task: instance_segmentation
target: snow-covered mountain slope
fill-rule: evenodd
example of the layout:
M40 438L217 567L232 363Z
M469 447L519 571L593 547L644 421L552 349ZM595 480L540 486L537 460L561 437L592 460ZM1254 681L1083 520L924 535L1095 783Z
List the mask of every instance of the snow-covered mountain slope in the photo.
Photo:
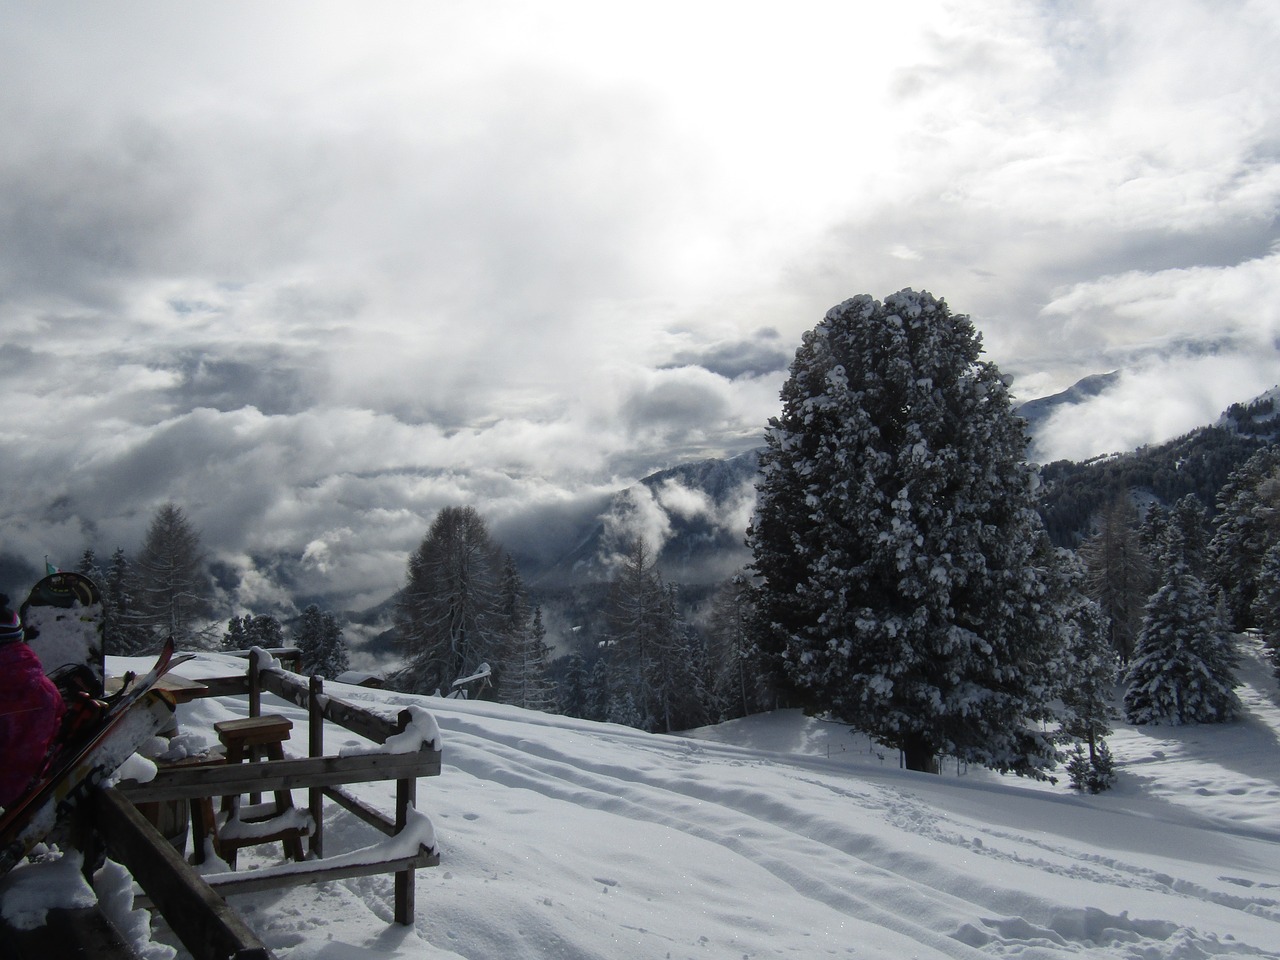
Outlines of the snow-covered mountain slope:
M432 816L442 848L441 866L417 873L417 922L412 930L390 926L390 876L232 898L249 923L280 956L289 960L372 960L376 958L866 958L1125 958L1280 957L1280 704L1258 649L1246 649L1243 720L1221 727L1119 729L1111 741L1121 768L1118 789L1096 797L949 765L939 777L908 773L842 727L784 711L669 737L476 702L443 701L351 688L342 693L380 706L428 703L444 734L444 774L419 784L419 806ZM231 699L181 707L184 727L198 732L245 708ZM328 825L327 852L371 842L376 835L338 810ZM357 791L389 809L391 785L370 785ZM332 729L330 751L354 736ZM294 709L273 701L270 709L296 716Z

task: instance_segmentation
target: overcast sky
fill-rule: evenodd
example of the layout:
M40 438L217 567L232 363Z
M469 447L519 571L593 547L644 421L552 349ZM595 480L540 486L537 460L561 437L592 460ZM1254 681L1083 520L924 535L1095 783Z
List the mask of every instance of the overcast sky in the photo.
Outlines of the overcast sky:
M289 590L348 593L353 604L384 598L402 580L405 560L441 505L473 503L499 534L553 551L579 504L669 464L757 446L800 335L845 297L923 287L972 317L1021 400L1055 392L1087 374L1124 370L1112 393L1059 419L1034 455L1077 458L1173 436L1276 384L1280 293L1280 6L1270 0L925 3L783 2L184 2L0 2L0 522L3 559L72 564L86 545L134 550L155 507L170 499L186 509L213 554L246 572L239 604L269 604L284 588L251 570L253 556L306 558Z

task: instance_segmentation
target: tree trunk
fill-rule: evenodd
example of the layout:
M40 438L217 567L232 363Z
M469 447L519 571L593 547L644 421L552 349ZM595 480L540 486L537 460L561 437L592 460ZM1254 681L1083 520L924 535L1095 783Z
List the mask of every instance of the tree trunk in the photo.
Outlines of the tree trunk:
M902 746L906 770L936 774L940 772L935 748L929 741L922 736L915 736L907 739Z

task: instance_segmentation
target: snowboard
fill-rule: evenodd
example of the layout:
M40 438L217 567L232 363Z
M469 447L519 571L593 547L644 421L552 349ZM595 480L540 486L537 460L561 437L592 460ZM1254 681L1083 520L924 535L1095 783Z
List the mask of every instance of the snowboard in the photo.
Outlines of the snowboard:
M54 754L44 774L20 800L0 814L0 877L8 872L65 819L88 792L108 777L145 742L172 722L173 704L160 695L149 696L158 680L174 667L191 657L173 657L173 641L169 638L151 670L143 676L132 679L108 704L98 727L75 743L62 745Z
M47 675L67 666L86 666L94 678L94 696L102 697L105 678L103 631L103 604L100 589L90 578L76 572L58 572L46 576L35 585L18 611L25 627L35 627L39 634L27 641L38 656Z

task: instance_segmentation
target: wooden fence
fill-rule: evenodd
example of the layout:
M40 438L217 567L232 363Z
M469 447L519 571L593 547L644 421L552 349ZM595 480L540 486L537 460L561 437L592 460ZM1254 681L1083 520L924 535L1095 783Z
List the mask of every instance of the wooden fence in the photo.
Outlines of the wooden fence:
M394 720L326 694L320 677L305 678L285 671L273 657L264 659L256 649L250 654L247 674L201 680L205 696L248 695L250 716L260 716L263 693L271 693L308 711L307 756L241 764L162 768L149 783L126 782L103 792L96 811L110 854L126 866L196 960L265 958L271 956L217 895L394 872L394 920L403 925L413 924L415 870L440 863L437 849L419 844L409 852L394 840L367 849L371 855L349 854L324 861L323 802L328 799L388 836L415 839L422 815L416 813L416 779L441 773L440 742L421 742L407 753L378 749L347 755L324 755L324 723L335 723L381 746L415 725L414 712L404 709ZM308 808L314 823L307 860L238 874L198 875L136 810L137 803L180 801L292 789L308 790ZM343 789L351 783L395 780L395 810L390 816Z

